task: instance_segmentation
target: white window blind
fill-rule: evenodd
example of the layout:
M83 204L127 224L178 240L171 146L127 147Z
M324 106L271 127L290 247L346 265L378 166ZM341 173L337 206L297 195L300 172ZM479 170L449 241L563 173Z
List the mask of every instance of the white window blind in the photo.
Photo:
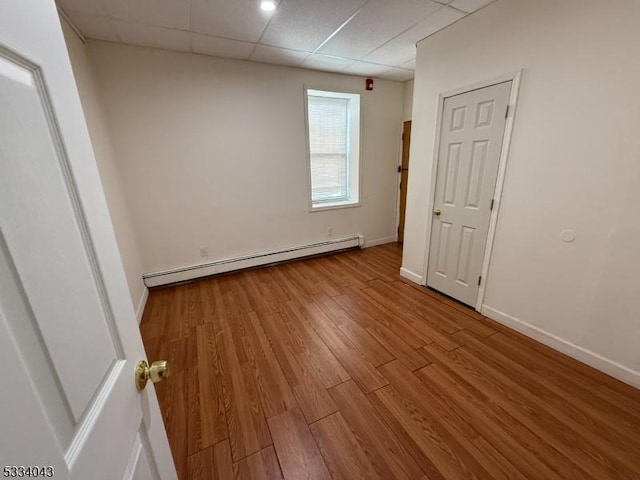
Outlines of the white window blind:
M308 95L308 115L312 203L334 202L349 199L349 151L348 147L349 105L349 99Z

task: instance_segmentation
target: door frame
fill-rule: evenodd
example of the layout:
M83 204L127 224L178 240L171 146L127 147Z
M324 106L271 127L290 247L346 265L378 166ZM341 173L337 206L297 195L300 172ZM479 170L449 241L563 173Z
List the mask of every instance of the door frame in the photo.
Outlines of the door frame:
M399 242L400 211L401 197L401 190L402 170L401 172L402 165L404 146L404 125L407 123L411 123L411 129L413 125L413 122L411 118L405 121L404 118L400 124L400 136L401 140L400 145L398 162L397 169L398 169L397 176L397 188L398 188L396 204L396 228L395 241ZM406 197L405 199L405 227L406 225ZM407 185L405 185L405 190L408 186L408 177L407 179ZM410 151L409 153L409 161L410 159Z
M438 96L438 105L432 167L431 171L430 188L432 193L429 197L427 209L425 256L421 285L427 286L427 280L432 228L432 217L431 213L435 200L435 190L440 147L441 127L445 99L454 96L506 82L511 81L512 85L509 101L509 114L506 121L501 153L498 166L498 173L494 196L494 207L491 212L489 226L481 271L482 281L479 287L478 295L474 309L480 311L484 301L489 269L495 238L497 223L505 179L509 153L518 101L523 69L515 72L472 84L442 93Z

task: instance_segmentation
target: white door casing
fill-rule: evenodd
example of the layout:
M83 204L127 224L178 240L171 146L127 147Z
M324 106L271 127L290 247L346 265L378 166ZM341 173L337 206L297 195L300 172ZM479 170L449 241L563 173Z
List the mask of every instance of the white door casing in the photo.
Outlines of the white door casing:
M0 398L0 467L52 467L56 479L170 479L177 478L153 387L139 394L134 385L134 367L145 355L133 309L55 5L54 1L28 0L0 1L0 355L2 392Z
M445 98L441 120L431 235L427 273L427 285L469 305L476 304L490 220L492 202L495 190L506 122L506 116L512 85L512 81L508 81Z

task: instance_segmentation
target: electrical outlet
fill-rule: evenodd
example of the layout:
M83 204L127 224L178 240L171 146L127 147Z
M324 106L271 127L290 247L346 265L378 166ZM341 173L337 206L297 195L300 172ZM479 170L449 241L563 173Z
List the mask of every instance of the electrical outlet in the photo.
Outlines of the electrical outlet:
M328 227L328 236L332 236L333 232L333 228L332 227Z
M207 257L208 255L208 247L200 247L200 256L203 257Z

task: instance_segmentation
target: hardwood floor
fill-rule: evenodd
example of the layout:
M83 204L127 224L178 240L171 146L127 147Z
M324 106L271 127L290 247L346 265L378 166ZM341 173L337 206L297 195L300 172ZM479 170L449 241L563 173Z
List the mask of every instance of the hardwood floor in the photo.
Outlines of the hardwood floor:
M171 376L156 387L180 479L443 479L593 479L640 479L640 391L535 342L436 292L404 282L398 275L401 253L399 245L386 245L254 270L152 291L140 326L149 360L169 359Z

